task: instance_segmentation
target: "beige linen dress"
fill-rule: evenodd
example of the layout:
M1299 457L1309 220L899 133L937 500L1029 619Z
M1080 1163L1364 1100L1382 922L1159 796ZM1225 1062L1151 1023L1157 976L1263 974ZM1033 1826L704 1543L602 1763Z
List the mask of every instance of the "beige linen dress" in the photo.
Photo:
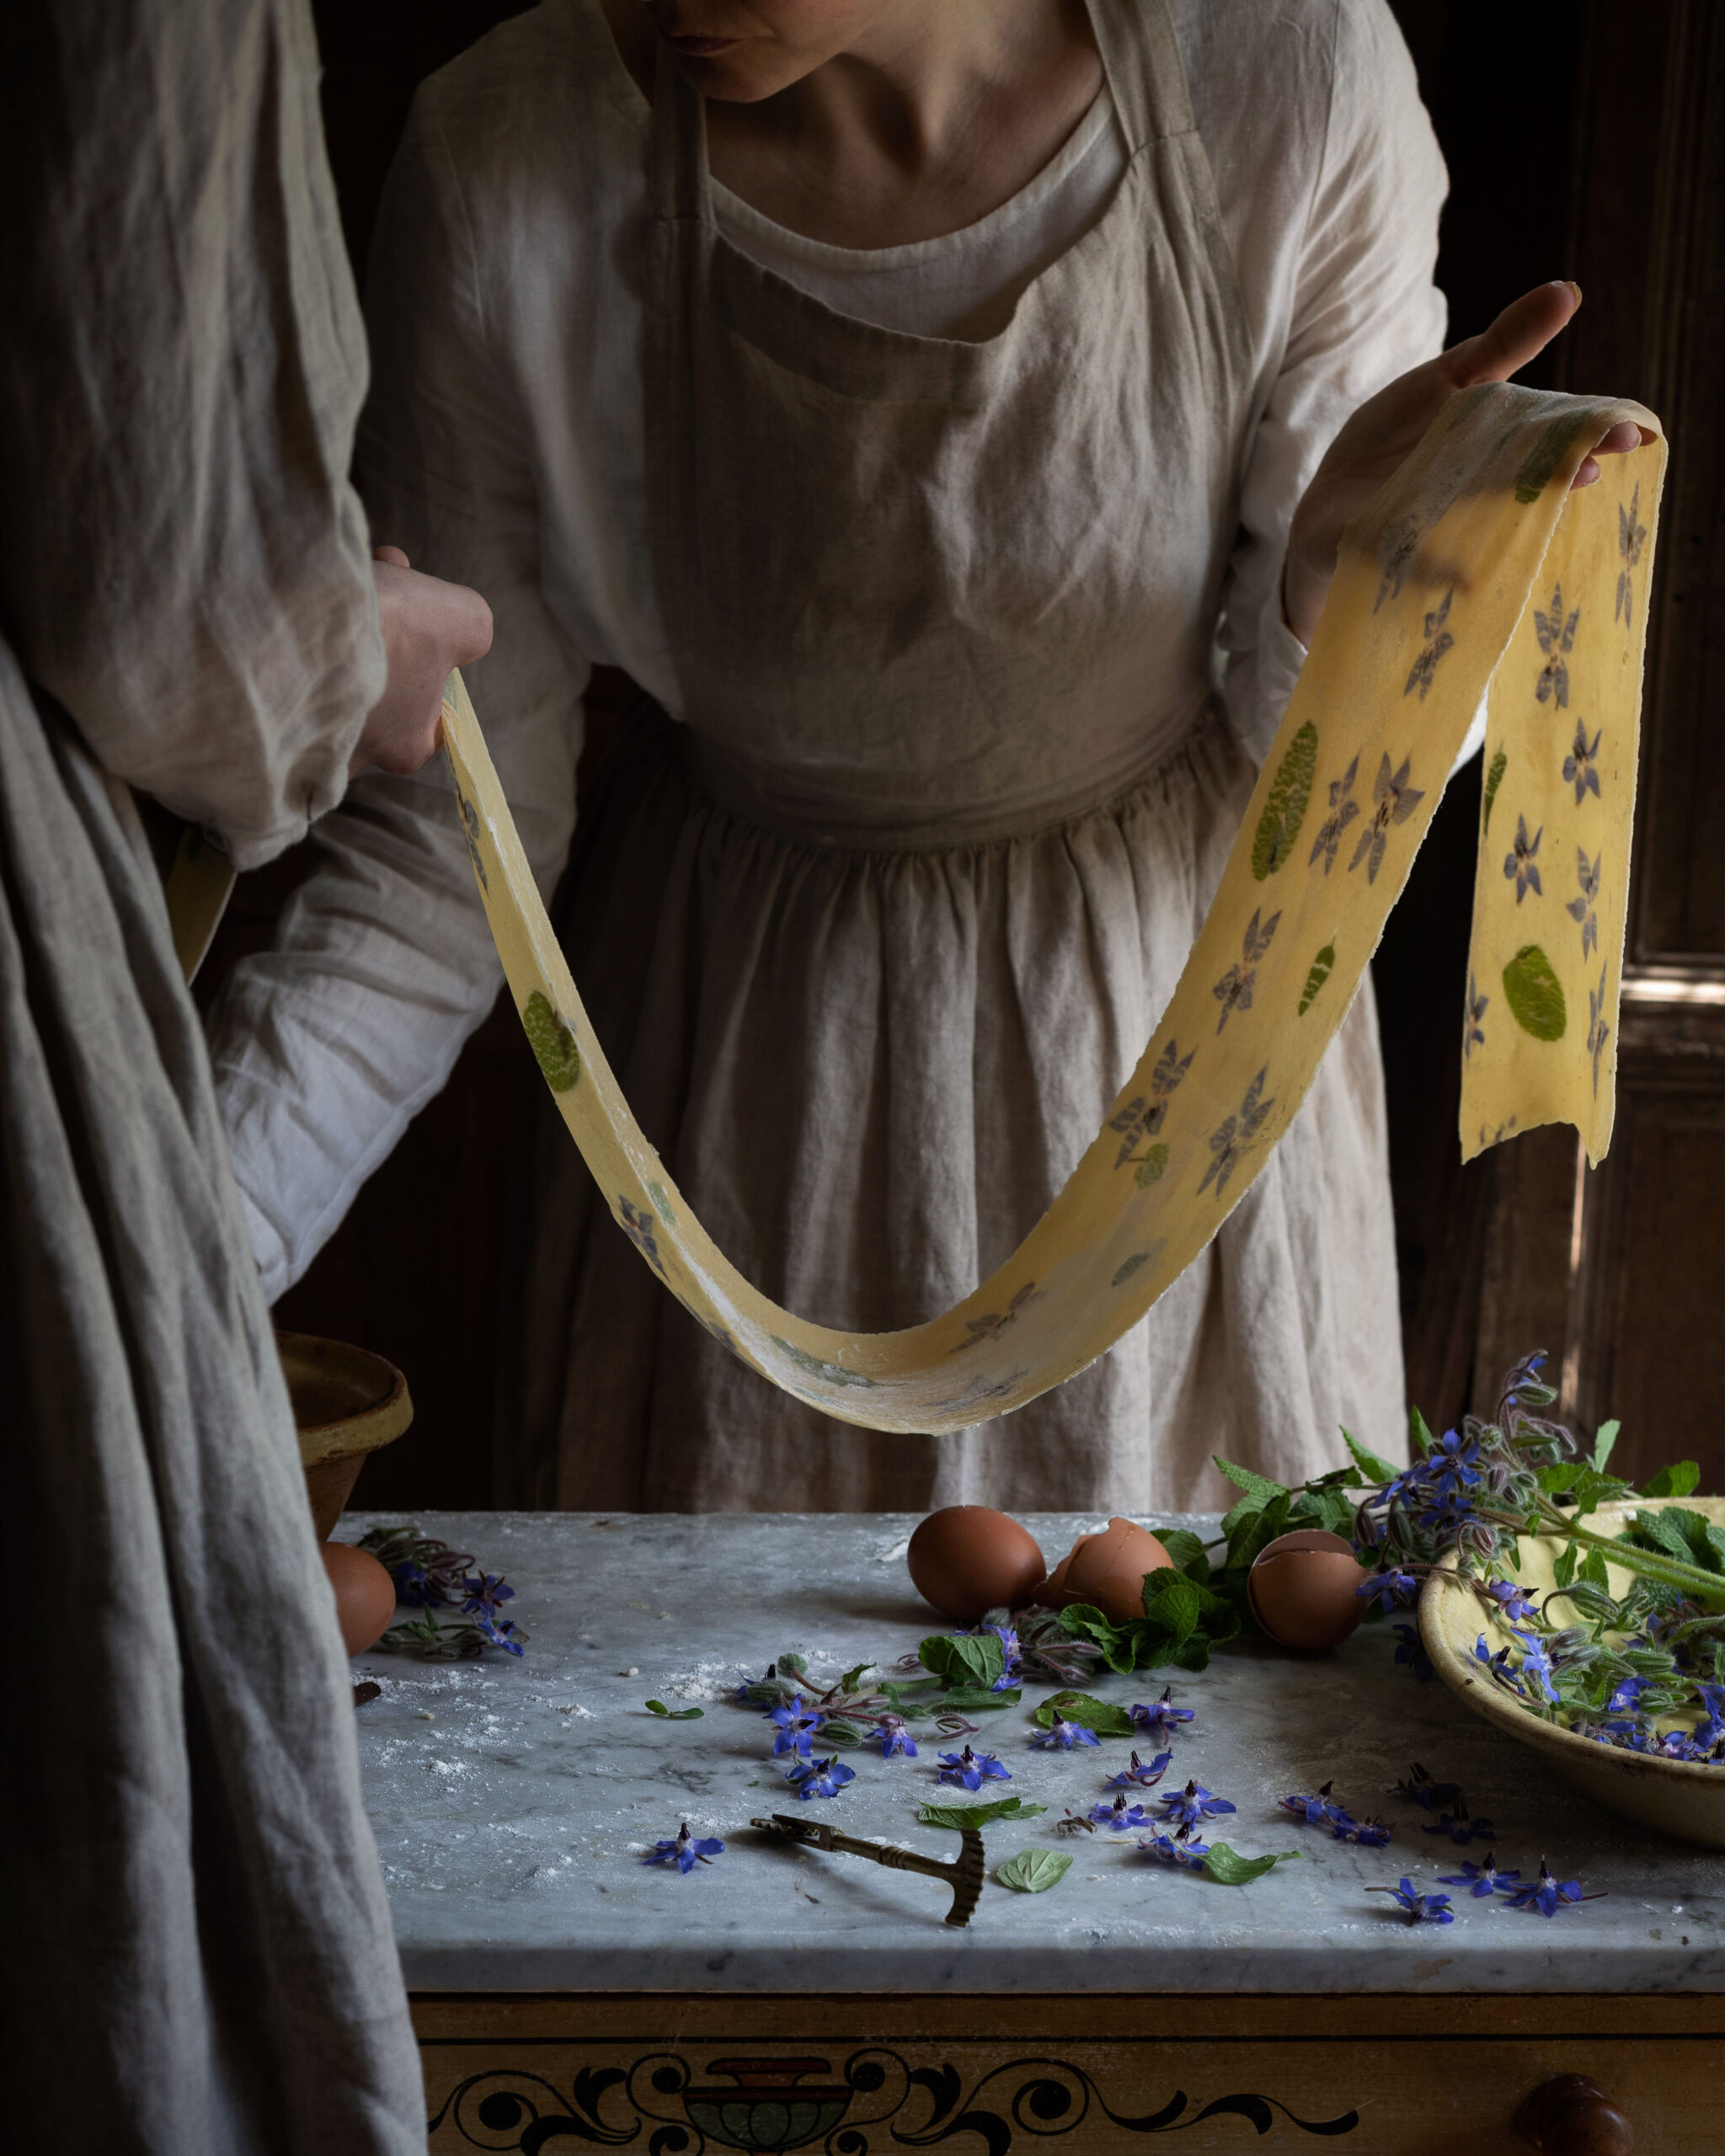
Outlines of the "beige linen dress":
M649 124L592 0L562 0L492 37L426 92L379 229L371 314L381 383L366 437L376 534L483 586L499 613L497 654L469 677L543 886L563 868L573 746L562 702L580 655L620 660L651 692L589 800L556 915L588 1008L647 1129L720 1243L766 1293L822 1322L872 1329L927 1318L1001 1260L1060 1188L1152 1029L1202 918L1295 669L1273 600L1286 511L1345 410L1439 341L1429 269L1441 174L1393 27L1378 0L1311 0L1280 14L1150 0L1095 9L1125 172L1097 221L1023 290L1003 328L973 340L912 334L838 311L738 246L712 200L694 99L661 81ZM600 1507L1179 1506L1217 1492L1212 1450L1296 1478L1333 1457L1339 1421L1394 1453L1403 1411L1381 1079L1368 993L1276 1159L1216 1242L1135 1332L1082 1377L1011 1419L934 1443L841 1428L773 1390L705 1337L623 1243L555 1119L537 1124L500 1497ZM330 855L269 955L241 974L217 1035L225 1107L266 1278L291 1278L459 1044L461 972L482 971L483 919L441 895L466 862L432 778L360 798L322 830ZM1226 230L1182 53L1197 57L1231 178ZM640 435L606 345L628 322ZM346 1081L317 1077L312 1044L335 1037ZM1233 108L1276 82L1287 99L1255 118Z

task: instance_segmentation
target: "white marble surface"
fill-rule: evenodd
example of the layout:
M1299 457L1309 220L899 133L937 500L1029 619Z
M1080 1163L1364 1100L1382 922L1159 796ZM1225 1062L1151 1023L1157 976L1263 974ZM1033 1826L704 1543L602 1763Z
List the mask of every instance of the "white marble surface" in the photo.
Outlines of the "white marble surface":
M419 1514L419 1524L508 1575L530 1643L525 1661L437 1665L373 1652L355 1663L384 1693L357 1712L366 1783L409 1983L416 1989L825 1991L1607 1992L1725 1990L1725 1858L1653 1836L1600 1811L1438 1685L1392 1667L1391 1636L1370 1627L1332 1657L1306 1662L1256 1646L1223 1650L1202 1676L1173 1678L1176 1701L1196 1709L1165 1787L1183 1769L1239 1807L1215 1832L1243 1854L1300 1848L1309 1858L1235 1890L1144 1860L1131 1835L1055 1836L1064 1808L1087 1811L1130 1748L1119 1739L1067 1755L1030 1749L1030 1710L1052 1688L1029 1687L1020 1707L980 1719L1014 1779L988 1787L1049 1805L1040 1819L986 1829L990 1870L1023 1847L1068 1847L1076 1861L1059 1887L1030 1897L990 1883L968 1930L947 1928L943 1887L851 1858L770 1846L745 1823L774 1810L811 1812L855 1833L952 1857L958 1837L915 1823L916 1803L936 1796L932 1739L916 1762L848 1751L858 1778L837 1799L798 1806L784 1786L761 1714L723 1695L782 1651L805 1654L817 1678L869 1658L886 1666L942 1625L911 1588L903 1556L909 1518L617 1515ZM1423 1833L1425 1814L1385 1790L1418 1759L1496 1822L1498 1861L1535 1874L1541 1855L1605 1897L1546 1919L1458 1895L1453 1925L1413 1927L1374 1887L1409 1874L1422 1891L1485 1851ZM1386 1849L1348 1847L1287 1819L1276 1798L1334 1779L1338 1797L1393 1824ZM726 1854L688 1876L643 1865L640 1853L682 1822L728 1842ZM1092 1520L1033 1516L1027 1520L1052 1560ZM1155 1697L1167 1678L1105 1676L1092 1688L1124 1703ZM648 1697L707 1710L701 1721L666 1722L644 1710ZM381 1516L351 1514L337 1532L355 1540Z

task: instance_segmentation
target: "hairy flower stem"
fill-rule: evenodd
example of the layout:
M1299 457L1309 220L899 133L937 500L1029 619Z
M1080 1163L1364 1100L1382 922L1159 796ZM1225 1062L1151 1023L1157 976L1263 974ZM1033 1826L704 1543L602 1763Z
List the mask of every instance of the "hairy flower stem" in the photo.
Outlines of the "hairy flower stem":
M1601 1552L1609 1562L1626 1570L1675 1587L1711 1608L1725 1611L1725 1579L1663 1554L1635 1547L1566 1521L1561 1514L1552 1514L1551 1533Z

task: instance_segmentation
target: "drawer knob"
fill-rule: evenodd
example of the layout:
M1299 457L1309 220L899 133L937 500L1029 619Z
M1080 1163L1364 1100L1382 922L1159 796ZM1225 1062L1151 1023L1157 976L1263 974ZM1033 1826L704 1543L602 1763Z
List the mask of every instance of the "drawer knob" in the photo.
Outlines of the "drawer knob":
M1534 2089L1518 2111L1514 2123L1522 2140L1546 2156L1632 2156L1635 2136L1630 2121L1604 2089L1587 2077L1573 2073L1555 2076Z

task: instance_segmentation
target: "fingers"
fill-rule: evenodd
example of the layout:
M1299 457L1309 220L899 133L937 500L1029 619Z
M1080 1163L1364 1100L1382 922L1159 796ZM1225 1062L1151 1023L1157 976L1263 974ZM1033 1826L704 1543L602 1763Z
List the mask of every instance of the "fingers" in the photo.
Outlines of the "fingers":
M372 557L374 560L403 568L410 568L409 558L403 551L392 545L382 545L374 549Z
M1621 421L1611 427L1579 467L1571 483L1571 491L1595 483L1601 476L1601 467L1597 461L1599 456L1629 453L1654 439L1653 435L1634 421Z
M1455 389L1484 382L1504 381L1531 360L1573 317L1581 302L1579 286L1561 280L1536 288L1505 307L1485 331L1452 346L1439 361Z

